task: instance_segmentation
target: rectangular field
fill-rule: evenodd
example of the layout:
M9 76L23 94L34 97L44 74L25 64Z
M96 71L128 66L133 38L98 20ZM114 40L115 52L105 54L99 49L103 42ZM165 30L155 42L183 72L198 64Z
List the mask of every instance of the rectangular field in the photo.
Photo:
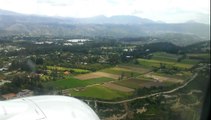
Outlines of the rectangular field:
M181 57L181 55L172 54L164 52L154 52L156 53L152 53L152 58L151 59L162 61L176 62L179 57Z
M97 84L101 84L106 82L113 81L114 79L102 77L100 78L89 79L85 81L80 80L72 77L66 77L65 79L61 80L51 81L44 83L44 86L49 86L60 89L66 89L80 87L84 87L88 85Z
M103 72L95 72L91 73L85 74L75 76L75 78L82 80L86 80L96 78L105 77L114 79L118 79L119 77L119 75L111 74Z
M71 78L61 80L51 81L44 83L44 86L53 87L54 88L61 89L65 89L79 87L85 87L87 84L84 82L80 80L73 78L69 77Z
M199 53L197 54L187 54L187 56L191 59L200 59L201 60L210 59L210 54L208 53L209 54L205 53Z
M65 71L72 71L76 73L89 73L90 71L89 70L81 69L73 68L69 68L57 66L47 66L47 69L52 70Z
M122 86L112 83L106 83L104 84L103 85L103 86L108 88L111 89L123 92L132 92L135 90L127 87Z
M155 87L159 86L163 86L168 85L173 83L164 82L160 82L156 81L158 82L153 81L149 81L137 79L132 79L128 80L124 80L120 82L116 82L114 83L125 87L136 89L138 88L149 87L155 86Z
M141 74L146 73L150 71L150 69L142 68L144 67L133 65L119 65L118 67L126 69L131 71L136 72Z
M129 93L119 92L121 91L112 90L103 86L99 85L94 86L88 87L80 91L70 91L71 96L78 96L82 97L95 98L101 99L110 100L118 98L123 98L129 96L127 95L131 95Z
M173 67L177 67L181 69L188 69L192 67L194 65L190 64L187 64L176 62L163 61L150 59L140 59L142 58L138 59L140 65L142 65L146 67L160 67L160 64L164 64L168 67L175 66Z
M159 82L169 82L176 83L180 83L184 82L184 80L172 78L171 77L163 76L155 74L153 72L146 74L143 76L151 78Z

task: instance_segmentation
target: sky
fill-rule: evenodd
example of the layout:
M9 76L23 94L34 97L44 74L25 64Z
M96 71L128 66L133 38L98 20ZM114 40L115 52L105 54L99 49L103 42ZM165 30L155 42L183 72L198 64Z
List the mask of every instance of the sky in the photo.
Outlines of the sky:
M181 22L194 21L209 24L210 18L210 0L0 0L0 9L8 10L26 14L45 15L49 16L72 17L80 18L87 17L91 17L100 15L104 15L108 17L116 15L132 15L140 17L145 18L151 19L155 21L161 21L169 23L177 23Z

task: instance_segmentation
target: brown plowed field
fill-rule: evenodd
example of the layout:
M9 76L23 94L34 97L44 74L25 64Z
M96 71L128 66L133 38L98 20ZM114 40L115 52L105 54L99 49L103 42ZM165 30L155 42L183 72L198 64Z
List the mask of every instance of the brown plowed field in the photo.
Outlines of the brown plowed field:
M160 82L166 82L164 81L176 83L181 83L184 81L182 80L173 78L162 76L156 75L152 73L149 73L144 76L152 78Z
M108 87L108 88L120 91L125 92L132 92L135 90L127 87L121 86L110 82L108 83L103 84L103 86Z
M119 77L119 75L109 74L111 73L99 72L96 72L92 73L85 74L79 75L74 77L81 80L84 80L96 78L105 77L114 79L118 79Z

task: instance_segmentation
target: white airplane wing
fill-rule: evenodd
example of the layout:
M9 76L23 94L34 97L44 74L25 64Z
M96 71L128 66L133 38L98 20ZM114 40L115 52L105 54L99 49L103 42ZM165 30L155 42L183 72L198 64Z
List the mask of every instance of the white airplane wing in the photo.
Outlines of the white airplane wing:
M81 101L75 98L62 96L35 96L33 97L29 97L16 99L5 101L0 101L0 120L100 120L98 116L96 114L88 105Z

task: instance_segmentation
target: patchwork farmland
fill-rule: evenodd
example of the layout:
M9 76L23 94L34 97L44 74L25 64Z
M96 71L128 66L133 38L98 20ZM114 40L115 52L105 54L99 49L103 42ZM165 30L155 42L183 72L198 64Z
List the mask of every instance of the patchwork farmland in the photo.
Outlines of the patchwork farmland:
M46 67L50 70L55 69L62 72L65 71L72 71L77 74L71 74L60 80L52 81L46 83L47 86L52 86L59 89L63 90L67 94L72 96L90 98L104 99L108 100L115 99L126 98L132 95L138 89L154 87L164 86L170 86L176 84L181 84L192 75L188 70L195 65L198 61L191 59L184 59L179 62L178 63L178 59L182 56L178 56L173 54L159 52L152 54L151 59L145 59L141 58L137 59L139 64L121 64L94 72L88 70L67 68L61 67L50 66ZM165 70L170 71L174 71L170 74L165 72Z

